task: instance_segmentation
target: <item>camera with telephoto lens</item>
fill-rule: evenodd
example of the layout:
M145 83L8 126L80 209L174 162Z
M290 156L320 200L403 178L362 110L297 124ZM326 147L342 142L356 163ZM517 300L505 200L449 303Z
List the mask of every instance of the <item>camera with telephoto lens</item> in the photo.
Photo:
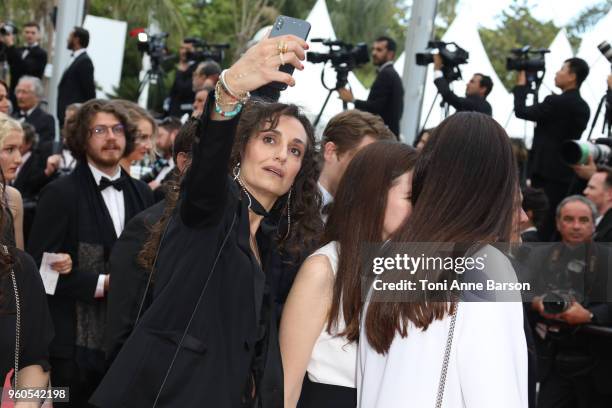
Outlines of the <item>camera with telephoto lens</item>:
M599 50L612 65L612 46L606 41L604 41L597 46Z
M556 271L553 269L552 273L556 276L555 282L549 284L549 288L542 298L545 313L550 314L557 314L566 312L575 300L579 303L584 300L579 297L577 292L572 287L572 282L579 276L585 274L586 265L585 261L573 259L568 262L565 266Z
M189 61L193 61L197 63L209 60L213 60L219 64L221 64L224 58L225 49L229 49L230 45L226 43L214 44L210 44L199 38L189 37L182 40L186 43L193 44L194 51L187 53L187 58Z
M591 156L596 164L604 165L602 164L610 165L612 157L612 138L598 138L594 142L576 140L572 140L564 142L561 147L561 156L566 163L570 165L583 164L587 164L589 156Z
M469 58L469 52L452 42L447 43L442 41L430 41L427 46L427 50L424 52L416 54L416 64L420 66L425 66L431 63L433 64L435 51L440 55L443 64L442 71L445 78L449 81L453 81L461 78L461 73L458 66L467 63Z
M11 35L17 35L19 31L16 25L11 22L6 22L1 24L0 25L0 35L4 36Z

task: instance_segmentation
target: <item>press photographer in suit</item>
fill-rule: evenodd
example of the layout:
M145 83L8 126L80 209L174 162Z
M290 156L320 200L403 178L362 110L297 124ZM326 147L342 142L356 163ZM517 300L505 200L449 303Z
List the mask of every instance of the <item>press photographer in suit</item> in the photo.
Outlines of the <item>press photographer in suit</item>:
M453 93L447 80L442 73L443 62L442 57L438 54L433 54L434 64L434 83L443 100L458 111L474 111L486 114L492 116L492 110L491 106L485 99L491 91L493 86L492 80L489 76L479 73L474 74L466 86L465 97L460 97Z
M345 102L349 102L354 103L356 109L379 115L390 130L398 137L400 120L403 110L403 96L404 92L401 79L393 67L396 51L396 42L392 39L385 36L380 36L374 43L372 51L372 63L378 67L378 73L366 101L359 100L355 100L351 91L346 88L342 88L338 89L340 98Z
M22 47L16 47L15 42L14 35L10 33L1 37L0 42L4 42L7 47L6 52L7 61L10 67L11 80L10 93L13 95L19 79L23 76L34 76L42 79L45 67L47 63L47 54L45 50L41 48L38 42L40 39L40 28L37 22L29 22L23 26L23 37L26 44Z
M532 187L543 189L548 197L550 205L550 211L542 229L542 237L550 237L554 230L554 210L564 197L576 191L570 191L574 174L572 170L562 159L560 152L563 141L579 139L589 121L590 111L589 107L580 95L579 88L588 75L589 68L586 62L579 58L570 58L564 62L563 66L555 75L555 85L563 91L560 95L552 94L548 96L540 103L535 103L530 106L526 106L526 98L529 91L525 71L519 71L517 85L514 89L514 104L515 114L517 118L536 122L533 143L529 158L528 175L531 180Z
M533 275L533 297L532 305L539 364L540 389L538 399L538 408L568 408L572 407L601 408L608 407L612 396L612 378L609 371L612 364L612 351L609 347L612 337L601 332L611 329L612 323L612 311L608 290L608 267L611 257L610 246L593 242L594 220L597 214L596 206L583 196L574 195L566 198L558 205L556 222L561 238L561 242L535 248L530 254L529 270Z

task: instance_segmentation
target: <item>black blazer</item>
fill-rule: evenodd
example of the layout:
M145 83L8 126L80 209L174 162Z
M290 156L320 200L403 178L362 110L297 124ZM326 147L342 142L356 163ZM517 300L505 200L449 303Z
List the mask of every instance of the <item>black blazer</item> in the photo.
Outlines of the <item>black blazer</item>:
M390 130L399 138L399 127L403 109L403 99L404 91L401 79L391 63L379 71L366 101L354 100L355 108L375 114L379 115Z
M517 118L536 122L533 143L529 158L529 177L538 176L545 179L562 183L569 183L574 176L574 172L561 158L560 150L563 142L570 140L578 140L589 122L590 111L589 106L581 97L577 89L567 91L560 95L553 94L546 97L543 102L527 107L525 103L527 92L527 86L516 86L514 90L514 102L515 114Z
M594 237L594 241L598 242L602 242L612 243L612 208L606 212L601 220L597 226Z
M248 203L235 182L228 175L228 165L239 116L227 121L213 121L208 118L215 98L210 97L199 126L199 142L194 143L192 165L184 179L177 213L169 225L157 259L153 300L119 353L90 402L98 407L151 407L160 391L157 407L201 407L232 408L253 406L251 391L255 390L262 407L274 407L283 405L283 378L275 317L270 315L274 310L267 288L267 278L250 249Z
M65 110L67 106L73 103L82 103L95 98L96 94L94 78L94 66L86 52L77 57L72 63L64 72L60 81L58 88L57 115L60 121L60 125L63 125Z
M465 97L460 97L453 93L450 88L448 82L443 76L434 80L435 85L445 102L456 109L456 111L473 111L482 113L492 116L492 110L491 106L486 99L478 95L469 95Z
M47 63L47 52L38 45L31 48L25 58L21 58L26 47L7 47L6 52L7 61L10 65L11 81L10 90L13 94L19 79L23 76L34 76L39 78L43 77L45 67Z
M48 157L52 154L51 148L53 144L51 141L46 143L40 143L32 149L31 154L27 161L23 164L13 184L13 186L19 190L24 200L27 199L32 200L36 199L44 185L51 181L53 177L47 177L44 173Z
M34 126L39 137L39 142L52 142L55 138L55 121L54 117L43 110L38 105L31 113L25 117L25 121L33 126ZM17 110L14 115L17 119L19 116Z

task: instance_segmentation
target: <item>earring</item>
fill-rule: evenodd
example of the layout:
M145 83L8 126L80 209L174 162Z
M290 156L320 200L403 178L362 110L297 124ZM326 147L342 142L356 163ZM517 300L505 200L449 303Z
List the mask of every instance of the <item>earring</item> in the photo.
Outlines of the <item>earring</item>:
M234 167L232 170L232 175L234 176L234 180L235 180L239 179L240 173L240 162L238 162Z
M288 223L287 232L285 236L285 239L289 236L291 228L291 205L292 187L289 192L288 198L287 201L287 221Z

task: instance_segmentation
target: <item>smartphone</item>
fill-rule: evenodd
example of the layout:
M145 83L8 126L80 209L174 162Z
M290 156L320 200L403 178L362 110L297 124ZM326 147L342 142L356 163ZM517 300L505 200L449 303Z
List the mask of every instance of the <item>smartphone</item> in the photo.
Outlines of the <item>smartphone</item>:
M277 17L275 21L269 37L271 38L290 34L306 40L308 36L311 26L307 21L281 15ZM279 67L279 70L287 73L291 75L293 74L295 67L290 64L285 64ZM281 90L287 89L287 84L280 82L272 82L269 86Z

